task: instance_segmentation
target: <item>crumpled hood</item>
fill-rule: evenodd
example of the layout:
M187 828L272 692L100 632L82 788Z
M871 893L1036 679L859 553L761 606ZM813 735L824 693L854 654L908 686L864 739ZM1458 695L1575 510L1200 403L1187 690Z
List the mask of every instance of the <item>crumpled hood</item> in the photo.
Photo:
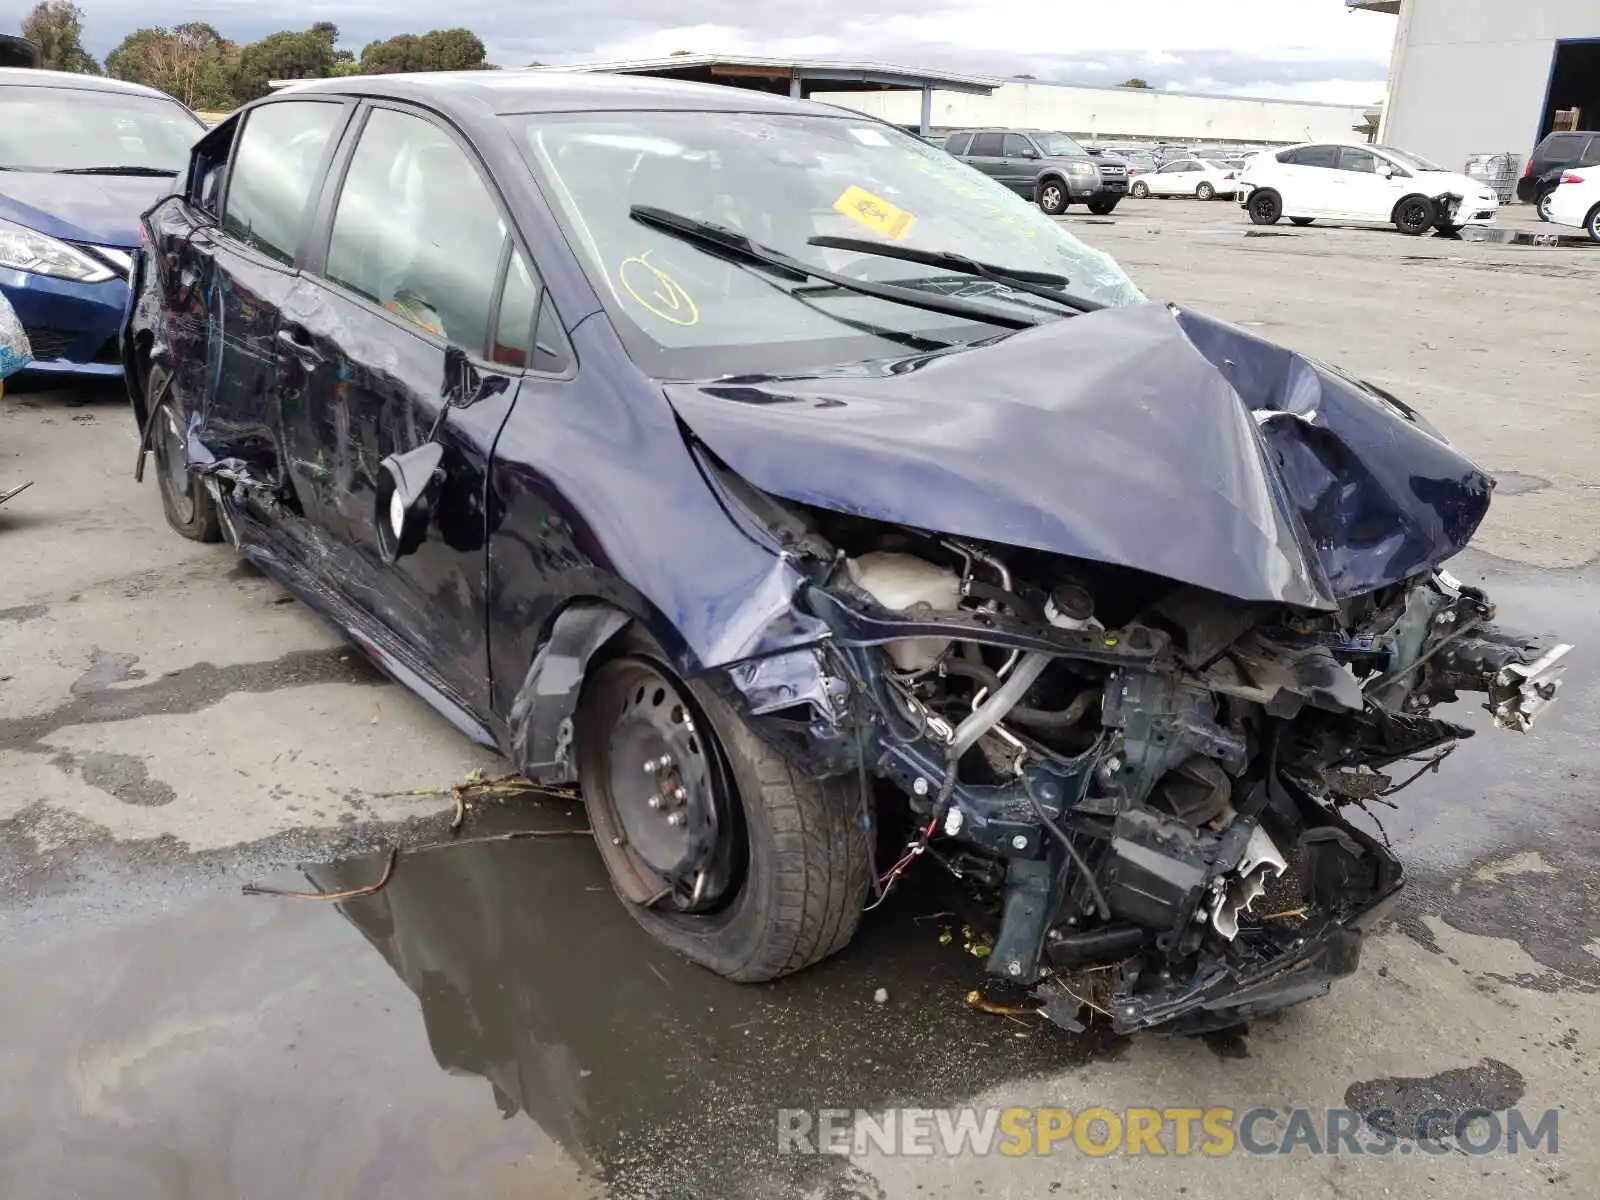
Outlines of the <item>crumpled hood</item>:
M0 218L66 241L129 249L137 248L139 215L178 185L175 179L144 176L68 175L52 172L0 171Z
M797 502L950 534L1131 567L1242 599L1321 608L1433 567L1465 545L1486 513L1493 481L1409 411L1318 364L1231 326L1172 306L1148 304L1077 316L977 346L845 368L822 375L665 385L667 397L687 427L735 471L759 488Z

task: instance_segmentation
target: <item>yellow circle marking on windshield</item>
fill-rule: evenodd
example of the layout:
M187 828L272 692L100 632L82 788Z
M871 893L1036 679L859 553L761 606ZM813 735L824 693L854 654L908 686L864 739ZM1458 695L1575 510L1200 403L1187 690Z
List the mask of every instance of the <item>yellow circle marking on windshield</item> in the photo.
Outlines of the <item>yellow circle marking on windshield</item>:
M619 264L618 275L622 286L638 304L659 318L675 325L690 326L698 323L700 316L697 306L688 292L662 269L648 260L649 250L624 260Z
M833 204L833 209L843 215L892 240L902 240L909 232L917 219L913 214L902 209L856 185L850 185Z

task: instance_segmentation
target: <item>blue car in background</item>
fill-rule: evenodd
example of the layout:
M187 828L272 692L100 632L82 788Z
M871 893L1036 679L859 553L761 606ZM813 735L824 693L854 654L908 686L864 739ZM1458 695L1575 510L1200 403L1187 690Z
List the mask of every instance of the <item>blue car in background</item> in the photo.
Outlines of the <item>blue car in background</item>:
M67 73L21 68L0 70L0 289L25 326L35 357L29 371L114 377L123 373L116 340L125 307L129 267L138 245L139 215L173 187L174 177L186 167L190 148L206 128L186 106L154 89L121 81Z

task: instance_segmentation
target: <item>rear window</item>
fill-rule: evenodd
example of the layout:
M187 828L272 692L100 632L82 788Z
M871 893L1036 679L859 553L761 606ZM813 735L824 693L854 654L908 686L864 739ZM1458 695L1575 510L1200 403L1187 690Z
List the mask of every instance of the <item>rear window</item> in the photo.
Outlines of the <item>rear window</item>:
M0 86L0 168L46 172L85 171L115 173L108 168L127 167L132 174L158 172L177 175L186 166L191 146L206 129L182 104L164 98L62 87Z
M972 133L957 133L949 137L945 144L945 148L949 153L958 155L967 153L967 148L971 142L973 137Z
M1536 157L1549 160L1564 160L1578 157L1586 139L1582 135L1570 134L1556 134L1548 136L1538 150Z

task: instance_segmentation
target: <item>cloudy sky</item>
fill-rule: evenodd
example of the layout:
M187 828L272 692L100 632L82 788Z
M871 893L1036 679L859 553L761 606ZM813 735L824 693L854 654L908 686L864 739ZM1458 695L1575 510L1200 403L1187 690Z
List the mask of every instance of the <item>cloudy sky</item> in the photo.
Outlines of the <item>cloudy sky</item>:
M278 0L270 4L232 0L78 0L86 13L86 44L101 57L129 31L141 25L203 19L237 42L326 19L339 24L344 45L356 51L368 40L445 25L464 25L479 33L499 66L664 55L678 49L877 60L1000 75L1026 73L1063 82L1115 84L1133 75L1167 88L1359 103L1375 102L1382 95L1395 17L1345 10L1344 0L540 0L457 0L448 6L412 0Z

